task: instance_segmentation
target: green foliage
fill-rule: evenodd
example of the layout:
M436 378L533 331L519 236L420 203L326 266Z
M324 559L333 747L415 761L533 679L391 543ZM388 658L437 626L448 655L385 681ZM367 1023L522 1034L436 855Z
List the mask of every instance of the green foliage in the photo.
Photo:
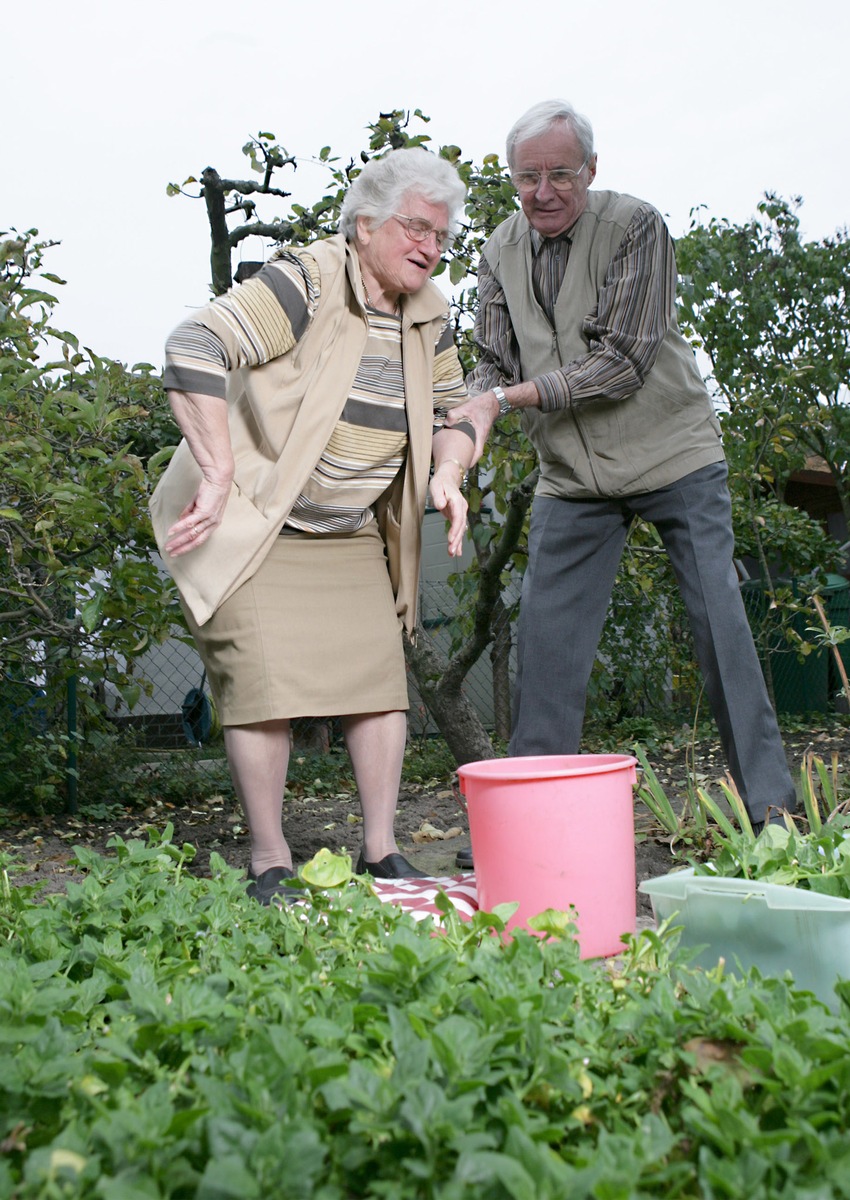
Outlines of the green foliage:
M738 825L723 812L715 800L701 788L698 793L703 812L716 823L710 860L695 863L695 874L751 879L776 885L796 887L828 896L850 899L850 802L839 803L837 755L830 771L818 756L807 754L801 768L802 813L797 816L783 813L783 823L771 822L756 837L740 796L732 787L722 787Z
M791 886L827 895L850 899L850 819L846 816L837 816L817 829L801 833L790 820L788 826L769 824L755 840L734 830L716 836L717 845L709 862L695 865L696 873L728 877L755 879L772 884Z
M290 758L286 789L292 795L328 796L355 790L354 778L350 760L343 746L333 746L328 752L294 753Z
M5 714L3 735L0 739L0 811L20 809L38 816L64 808L68 765L68 735L49 728L34 728L27 714L13 722Z
M509 949L486 936L482 918L467 929L453 922L439 939L371 898L362 886L323 898L301 913L268 913L246 905L233 872L201 884L182 873L182 854L166 844L119 846L120 872L92 859L88 882L63 901L39 909L10 897L9 924L17 925L11 973L4 970L4 1009L15 1036L14 1070L3 1081L5 1135L14 1128L18 1142L4 1164L21 1197L38 1195L51 1178L71 1194L152 1186L163 1196L260 1195L279 1186L281 1165L287 1166L286 1194L324 1196L599 1195L638 1180L644 1194L675 1195L685 1180L756 1162L766 1187L781 1185L790 1172L798 1185L829 1165L841 1119L846 1030L815 1007L808 1009L782 985L745 987L682 973L678 985L668 978L668 948L657 934L635 943L617 979L577 961L573 944L518 937ZM769 1051L790 1027L797 1057L792 1100L787 1094L790 1063L778 1074ZM722 1108L741 1130L721 1147L710 1131ZM822 1113L822 1141L802 1137L803 1123ZM729 1053L711 1067L707 1060L713 1039Z
M403 780L408 784L425 785L432 785L436 783L446 783L451 780L455 773L457 764L444 739L437 737L422 737L409 743L405 752L402 775Z
M735 531L736 552L740 557L749 556L759 560L764 548L768 551L771 563L786 576L820 576L839 569L843 561L840 546L829 536L820 522L811 518L804 512L770 495L760 497L754 508L749 497L738 491L733 497L733 524Z
M144 435L148 414L164 404L160 381L145 364L131 370L79 347L75 337L51 325L55 296L40 285L63 282L41 268L49 243L38 242L33 231L3 236L0 246L0 404L3 426L0 444L0 616L3 641L1 668L5 675L23 681L40 678L48 692L48 704L54 708L70 675L78 675L94 689L108 679L133 700L132 659L168 631L174 612L173 587L164 581L151 558L152 539L146 510L150 484L143 459L151 448ZM59 346L60 358L44 363L41 357Z
M800 785L801 810L797 814L769 813L774 818L756 836L744 804L731 781L720 784L728 809L691 777L688 799L679 812L674 809L648 759L644 747L638 742L632 748L641 769L637 797L677 848L680 860L694 866L696 874L755 879L769 883L797 887L850 900L850 801L839 800L839 767L836 754L830 770L819 756L809 753L802 762Z
M166 834L147 843L116 841L114 860L78 850L87 879L40 903L32 889L4 886L0 892L0 1033L7 1051L0 1083L0 1192L23 1200L59 1196L253 1197L275 1193L332 1200L358 1196L458 1200L467 1196L537 1200L610 1196L750 1195L756 1197L845 1194L850 1048L847 1022L779 980L734 980L689 969L666 929L630 939L615 972L581 960L570 937L539 939L518 931L508 945L489 933L504 927L499 915L480 914L466 924L447 911L442 936L375 898L366 882L311 894L311 904L266 910L246 900L243 879L216 858L209 881L186 874L192 848L172 846Z
M707 224L695 213L689 233L677 243L677 258L683 276L679 311L683 328L704 348L712 364L713 377L723 401L724 442L732 470L733 487L753 499L753 490L771 492L780 498L789 474L811 453L820 455L831 469L846 516L850 517L849 464L850 454L850 412L846 400L850 363L846 321L850 242L846 230L820 242L804 242L800 237L799 198L789 201L768 193L758 207L758 216L740 225L712 217Z

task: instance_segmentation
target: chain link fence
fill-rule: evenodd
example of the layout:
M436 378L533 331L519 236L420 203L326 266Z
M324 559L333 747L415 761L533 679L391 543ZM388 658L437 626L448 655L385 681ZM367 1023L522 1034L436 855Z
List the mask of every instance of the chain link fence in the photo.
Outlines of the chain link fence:
M130 710L116 690L106 689L86 702L89 715L99 706L101 719L85 723L78 769L80 796L90 797L89 773L149 772L166 770L182 778L205 772L204 786L230 791L221 730L198 653L187 635L176 630L174 636L136 660L133 670L144 685L139 701ZM668 608L647 597L645 609L631 613L631 634L618 621L623 612L614 603L589 691L588 714L599 719L646 715L657 718L670 709L694 711L700 692L700 677L691 655L689 633L676 606ZM805 609L791 614L775 608L761 586L747 581L741 591L769 688L781 715L847 710L832 652L817 641L812 630L813 616ZM494 695L510 695L516 664L514 618L517 596L505 596L505 627L477 661L464 680L463 689L487 730L498 732ZM463 641L464 627L455 593L448 582L426 581L421 592L422 624L440 653L448 660ZM2 705L5 732L25 730L28 743L46 745L61 717L50 726L39 704L39 686L27 683ZM296 752L321 753L341 739L338 719L302 718L292 724ZM414 739L439 733L409 673L409 729ZM837 625L850 626L850 584L843 580L824 596L830 618ZM841 651L850 668L850 642ZM789 626L794 630L797 641L786 638ZM69 740L77 732L68 725Z
M135 674L144 684L143 692L131 711L115 689L107 689L104 706L108 719L134 740L141 750L172 751L200 748L220 743L221 731L200 656L185 632L175 630L175 636L145 653L134 664ZM432 582L423 584L420 603L423 627L441 654L449 659L463 631L457 627L457 599L449 583ZM494 728L493 670L489 654L485 652L466 677L463 689L487 729ZM335 734L333 720L304 717L294 722L296 741L307 748L321 750ZM411 737L433 736L438 732L419 694L412 674L408 672L410 708L409 719ZM516 657L510 652L508 686L512 683ZM515 642L512 618L507 614L511 647Z

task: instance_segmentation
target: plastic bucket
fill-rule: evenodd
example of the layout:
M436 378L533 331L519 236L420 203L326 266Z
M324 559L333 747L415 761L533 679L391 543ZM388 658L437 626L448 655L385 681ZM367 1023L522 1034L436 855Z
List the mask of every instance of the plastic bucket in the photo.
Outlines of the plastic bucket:
M621 935L636 932L636 877L632 786L636 780L636 759L628 755L585 755L497 758L459 766L460 789L467 802L479 908L489 912L500 903L520 903L508 926L524 925L529 918L549 908L563 910L575 906L581 958L613 955L622 950Z

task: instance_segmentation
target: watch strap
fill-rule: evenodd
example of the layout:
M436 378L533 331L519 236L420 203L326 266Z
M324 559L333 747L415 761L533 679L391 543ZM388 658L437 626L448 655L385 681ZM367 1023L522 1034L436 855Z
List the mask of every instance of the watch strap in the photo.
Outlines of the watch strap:
M504 390L498 385L491 388L499 403L499 415L503 416L512 411L512 407L507 399Z

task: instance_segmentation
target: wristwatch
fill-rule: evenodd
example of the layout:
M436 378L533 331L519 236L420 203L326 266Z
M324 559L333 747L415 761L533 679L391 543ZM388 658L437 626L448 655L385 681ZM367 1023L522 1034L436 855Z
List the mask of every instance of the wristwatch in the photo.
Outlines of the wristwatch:
M499 386L495 386L491 388L499 403L499 415L503 416L513 411L511 406L506 397L504 390Z

